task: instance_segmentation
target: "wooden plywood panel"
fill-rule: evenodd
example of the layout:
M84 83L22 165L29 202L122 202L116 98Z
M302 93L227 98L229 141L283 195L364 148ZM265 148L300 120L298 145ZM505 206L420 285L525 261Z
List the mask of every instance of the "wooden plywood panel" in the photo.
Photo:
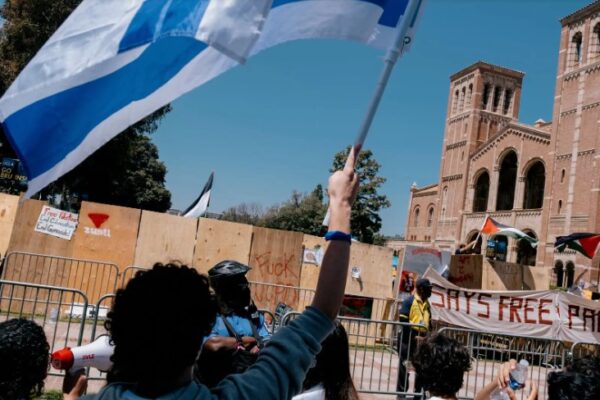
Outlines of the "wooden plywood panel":
M133 264L134 260L141 210L89 202L83 202L80 211L79 223L73 239L73 257L77 259L100 261L116 265L119 271ZM116 279L114 268L107 265L101 265L94 263L86 263L85 268L79 268L74 279L84 287L89 289L88 295L91 301L113 291L106 292Z
M522 266L518 264L495 261L492 264L489 260L485 259L483 261L483 289L490 290L521 290L523 275L521 270Z
M253 238L249 265L253 268L248 275L249 280L259 282L296 287L300 286L303 234L301 233L254 227L253 232ZM274 310L278 303L282 302L297 310L300 297L300 290L278 288L277 290L267 286L254 287L253 297L259 308Z
M319 265L313 263L305 262L304 257L303 260L301 272L300 287L313 290L316 289L318 278L321 268ZM315 251L319 248L323 255L327 247L327 242L321 237L308 235L304 235L303 240L303 245L304 251ZM303 310L312 303L313 295L307 295L305 296L300 296L298 307L299 310Z
M450 266L449 281L462 288L478 289L482 289L482 279L483 277L482 272L483 256L479 255L452 255Z
M71 257L74 242L34 231L38 218L45 202L37 200L25 200L20 204L15 221L8 250L8 252L19 252L40 254L46 256ZM5 266L5 278L21 281L59 286L68 286L70 271L71 273L70 263L58 258L30 256L19 255L8 260Z
M9 247L9 251L21 251L59 256L70 257L72 253L72 241L66 240L42 233L37 232L34 230L42 208L47 203L37 200L24 200L21 204L17 213Z
M175 261L188 265L192 265L196 239L197 223L197 219L193 218L186 218L167 214L148 211L143 211L142 214L136 249L134 264L143 267L151 267L154 263L159 262L165 263Z
M347 280L346 294L376 298L385 298L392 297L392 266L393 250L390 248L365 244L357 242L353 242L351 248L350 269ZM352 278L351 271L353 267L360 268L360 280Z
M199 222L194 258L194 267L203 273L207 273L209 269L219 262L225 260L234 260L245 264L249 263L253 231L253 227L249 225L211 219L201 218Z
M8 249L19 204L19 196L17 196L0 193L0 257L3 257L6 253Z
M546 267L542 267L526 266L524 272L525 289L534 290L549 290L549 285L551 278L552 268Z

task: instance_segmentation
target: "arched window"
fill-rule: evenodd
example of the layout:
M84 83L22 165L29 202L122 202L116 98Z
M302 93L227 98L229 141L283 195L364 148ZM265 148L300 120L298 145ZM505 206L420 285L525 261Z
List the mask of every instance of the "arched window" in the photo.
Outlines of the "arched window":
M560 183L563 183L564 181L566 170L564 169L562 169L561 174Z
M457 111L462 112L464 109L465 100L466 94L466 89L467 88L463 87L461 93L459 103L459 110Z
M473 208L473 212L483 212L487 211L488 198L489 192L490 181L488 172L484 170L484 172L480 174L476 181L474 191Z
M498 235L493 238L495 245L494 258L499 261L506 261L507 254L508 250L508 238L502 235ZM489 242L488 245L489 248Z
M492 107L492 111L497 113L500 102L500 99L502 91L502 89L500 86L496 86L494 90L493 102Z
M496 208L497 211L508 210L513 210L514 199L518 162L517 156L514 151L510 151L502 160L500 164L500 168Z
M459 99L459 90L456 90L454 96L454 98L452 108L452 114L455 114L457 111Z
M428 214L427 227L431 227L433 220L434 209L435 208L431 207L428 212Z
M480 232L476 231L473 231L467 238L466 244L470 244L471 243L477 239L476 243L473 247L472 254L481 254L482 244L483 240L483 236L478 233Z
M485 83L484 86L482 98L482 107L484 110L487 109L491 88L491 84L489 83Z
M575 267L573 262L569 260L566 264L566 287L568 288L572 287L574 283L574 279Z
M542 208L543 203L545 179L545 169L543 163L537 160L528 170L525 180L525 191L523 207L525 209L537 209Z
M509 89L506 89L505 94L503 109L503 114L508 114L508 112L509 112L513 94L513 91Z
M564 275L564 269L563 262L559 260L557 260L554 267L554 272L556 276L556 287L563 287Z
M418 222L420 211L419 207L418 209L417 207L414 213L414 226L416 227L418 226Z
M581 32L576 32L573 36L571 41L570 52L570 67L576 67L580 65L582 61L582 45L583 37Z
M536 248L532 247L529 241L522 239L518 241L517 258L517 263L524 265L535 266L536 262L537 251ZM529 231L524 232L529 236L537 239L537 236L533 232Z
M558 204L557 214L560 214L562 210L562 200L560 200L559 199Z
M591 37L590 50L590 58L595 61L599 59L600 57L600 22L594 26Z
M443 219L445 218L447 201L448 193L447 195L448 189L448 188L446 185L443 189L442 194L442 209L441 218Z
M473 88L473 84L470 84L468 88L468 90L466 100L466 105L467 109L470 109L472 106L472 98Z

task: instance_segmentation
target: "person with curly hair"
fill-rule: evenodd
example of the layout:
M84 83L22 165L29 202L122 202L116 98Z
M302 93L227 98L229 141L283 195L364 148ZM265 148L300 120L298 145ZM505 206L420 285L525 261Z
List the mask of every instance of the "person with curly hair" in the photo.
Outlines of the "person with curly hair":
M321 348L321 342L335 329L334 322L342 303L348 269L351 243L350 230L351 207L358 189L358 178L354 171L354 153L352 152L343 171L338 171L329 178L330 217L330 231L326 237L330 242L322 263L317 287L312 304L296 319L276 333L260 354L256 362L245 373L230 375L211 389L193 380L193 368L202 344L202 339L209 334L216 318L217 302L209 289L208 278L185 266L156 264L152 270L138 272L125 288L118 291L105 325L114 345L112 375L125 383L110 383L97 394L84 397L90 399L108 400L115 399L258 399L265 400L288 399L300 391L305 375ZM67 400L83 394L67 384L63 389Z
M47 373L50 348L43 329L34 322L26 319L12 319L0 323L0 399L10 399L15 400L29 399L33 396L41 395Z
M548 387L548 400L595 400L600 399L600 357L594 356L588 356L574 359L563 371L550 372L547 379Z
M471 359L468 350L456 340L438 333L431 336L424 340L418 348L413 358L412 362L424 390L429 393L429 400L457 400L456 395L462 386L464 374L471 369Z

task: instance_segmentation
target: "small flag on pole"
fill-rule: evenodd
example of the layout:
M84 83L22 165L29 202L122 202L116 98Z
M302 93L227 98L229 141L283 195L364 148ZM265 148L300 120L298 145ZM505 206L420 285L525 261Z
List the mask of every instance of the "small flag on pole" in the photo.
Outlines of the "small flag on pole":
M205 214L209 206L212 187L213 184L214 172L212 172L209 177L209 178L199 196L182 214L185 217L198 218Z
M555 248L560 252L562 252L568 248L572 249L591 259L595 256L600 240L600 234L594 233L574 233L567 236L558 236L554 245Z
M528 235L524 232L516 228L506 225L500 223L488 216L485 220L483 225L480 231L484 234L491 235L502 235L514 238L518 240L522 239L528 241L532 247L536 247L538 243L538 240Z

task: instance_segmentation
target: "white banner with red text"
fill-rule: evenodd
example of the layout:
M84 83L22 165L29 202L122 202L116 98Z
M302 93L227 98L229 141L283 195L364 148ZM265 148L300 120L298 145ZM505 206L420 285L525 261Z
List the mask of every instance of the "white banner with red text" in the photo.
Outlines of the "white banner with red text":
M469 329L510 335L525 336L573 342L600 343L600 304L581 297L558 291L496 291L464 289L452 284L431 268L424 275L434 285L430 301L433 319Z

